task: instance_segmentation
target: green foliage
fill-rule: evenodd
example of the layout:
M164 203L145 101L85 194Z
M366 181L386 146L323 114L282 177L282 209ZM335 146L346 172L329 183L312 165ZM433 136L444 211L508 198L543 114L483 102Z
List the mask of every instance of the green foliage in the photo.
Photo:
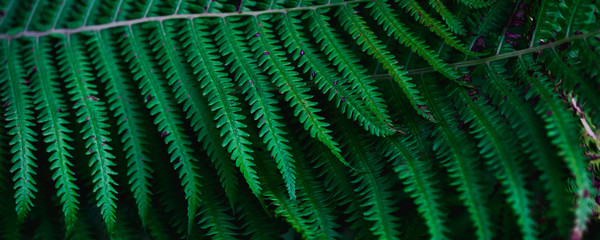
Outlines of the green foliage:
M173 0L134 1L36 0L0 0L0 103L0 239L406 239L594 239L598 237L599 195L600 109L600 25L597 0L549 1L417 0L201 1Z

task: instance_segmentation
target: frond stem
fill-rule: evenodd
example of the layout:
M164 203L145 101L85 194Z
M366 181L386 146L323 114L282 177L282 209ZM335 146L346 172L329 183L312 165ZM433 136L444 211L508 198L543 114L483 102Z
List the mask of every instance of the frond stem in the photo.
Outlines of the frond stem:
M600 34L600 28L595 31L583 34L569 37L543 45L539 46L522 49L517 51L500 54L484 58L474 60L457 62L448 64L448 66L456 69L465 67L474 66L486 63L505 59L515 57L519 57L523 55L555 47L562 44L572 41L589 37ZM414 75L418 75L436 71L431 67L424 67L410 70L406 70L407 74ZM385 79L389 78L389 75L385 74L378 74L371 77L377 79Z
M218 17L225 18L229 16L255 16L272 13L283 13L292 11L313 10L324 7L329 7L345 5L355 3L366 2L369 0L352 0L352 1L333 3L304 7L297 7L282 9L270 9L258 11L241 12L213 13L208 13L208 12L192 14L175 14L163 16L149 17L144 16L143 18L121 21L114 21L109 23L89 26L83 26L71 29L55 29L56 24L55 22L52 29L45 31L29 31L25 30L15 34L8 34L4 33L0 34L0 39L13 39L23 37L40 37L55 34L63 34L68 35L88 31L95 31L124 26L129 26L141 23L155 21L163 21L173 19L189 19L209 17ZM122 1L119 1L119 8ZM115 20L117 14L115 14Z

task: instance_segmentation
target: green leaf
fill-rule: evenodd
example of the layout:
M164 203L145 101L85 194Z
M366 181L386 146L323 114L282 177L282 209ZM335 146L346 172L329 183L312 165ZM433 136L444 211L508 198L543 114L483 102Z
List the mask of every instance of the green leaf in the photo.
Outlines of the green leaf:
M76 223L79 209L79 196L78 192L79 188L75 182L76 178L73 169L72 157L71 153L74 148L68 143L74 141L69 135L73 131L66 127L70 122L65 118L69 115L67 111L68 107L62 99L64 97L61 93L60 85L57 79L59 74L48 64L53 61L52 52L52 46L48 38L39 38L31 44L31 53L26 61L32 65L27 68L36 69L36 74L32 77L33 89L34 93L33 97L36 108L41 113L38 117L38 121L42 126L42 134L46 137L42 140L49 145L45 151L52 152L48 160L51 164L50 169L55 173L51 176L54 181L58 196L62 205L62 209L65 219L65 223L67 231L66 235L69 235Z
M30 94L31 91L24 78L24 71L21 60L16 53L19 46L17 42L8 40L2 42L3 55L5 64L0 74L3 76L0 81L5 111L4 115L5 119L8 123L4 126L7 130L11 138L8 144L11 147L9 151L12 155L11 161L12 165L9 172L13 174L12 180L14 184L15 209L17 213L19 221L23 221L30 211L37 191L36 182L33 178L36 173L37 164L33 161L37 160L33 154L36 149L33 144L37 135L32 128L35 126L32 108L33 104Z
M85 142L86 153L90 158L88 166L92 169L92 180L94 187L96 206L100 208L103 219L109 232L111 232L116 221L116 217L115 213L116 209L117 192L114 187L117 185L112 176L117 174L111 168L116 164L111 160L115 158L111 151L113 148L108 145L111 141L108 130L109 126L107 122L108 118L104 104L96 90L96 86L92 81L93 78L90 60L82 55L84 46L82 39L72 36L68 36L60 40L58 47L58 60L61 67L59 68L61 80L67 83L68 92L71 97L70 99L76 109L77 122L81 125L80 131Z

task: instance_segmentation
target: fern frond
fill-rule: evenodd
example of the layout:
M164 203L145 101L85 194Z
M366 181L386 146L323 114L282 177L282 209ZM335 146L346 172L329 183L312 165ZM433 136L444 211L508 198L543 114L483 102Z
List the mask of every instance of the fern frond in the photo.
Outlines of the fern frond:
M338 143L334 141L331 135L331 130L327 129L330 124L324 121L324 117L317 115L320 111L316 106L316 102L312 101L313 96L308 93L309 89L303 81L298 77L298 72L291 71L293 69L281 48L275 45L275 36L272 29L272 24L265 21L261 21L257 17L251 18L247 24L252 24L249 31L255 30L258 35L252 35L249 40L251 48L255 53L260 64L264 70L272 75L271 82L276 85L279 89L280 94L284 95L284 99L289 102L290 107L294 108L294 113L303 125L305 130L309 131L311 137L316 138L329 148L332 153L343 163L348 166L348 164L341 154Z
M58 12L60 8L60 5L55 3L51 1L45 1L37 0L32 7L31 11L32 13L27 20L23 29L27 31L35 30L40 31L44 31L52 28L53 21Z
M153 221L166 224L170 231L171 235L168 239L183 239L187 236L198 236L199 227L193 228L190 234L188 225L190 220L188 216L188 201L185 197L186 193L181 187L180 179L177 170L173 169L172 164L168 161L154 161L152 163L153 169L157 169L155 173L156 177L156 192L155 196L158 196L159 207L152 208L154 214L150 216L156 216ZM158 171L159 169L164 169L169 171ZM190 223L196 225L196 221ZM200 208L200 202L197 207Z
M222 146L226 147L236 165L241 171L252 191L257 196L261 196L261 190L260 182L254 167L254 158L249 154L254 151L250 148L251 142L246 138L250 137L248 133L243 130L247 127L242 121L246 117L239 113L241 112L240 104L237 97L233 95L233 85L232 81L224 72L224 68L223 63L218 60L217 47L212 43L211 34L208 28L207 22L202 22L201 19L197 19L188 21L187 32L183 37L184 46L186 50L187 61L191 64L203 90L203 94L208 95L208 101L212 111L216 111L214 120L217 120L217 127L221 129L220 136L224 138Z
M93 1L73 1L69 11L65 11L66 14L65 19L66 22L61 26L56 26L54 27L67 28L75 28L84 26L89 18L94 18L90 11L98 6L94 6L97 1Z
M151 198L152 196L150 180L152 177L152 170L148 164L150 158L146 149L149 145L146 140L148 136L143 130L143 116L135 106L138 104L132 87L125 83L126 79L124 75L125 68L118 64L116 48L110 43L115 37L105 32L97 31L91 37L87 44L93 56L92 61L101 81L105 84L106 88L105 94L109 110L114 111L118 128L118 132L122 135L121 140L127 161L129 183L138 207L138 213L145 226L151 206Z
M449 232L446 220L447 216L442 207L443 203L441 199L440 184L436 177L433 161L435 157L431 148L432 143L426 139L430 136L433 124L421 118L415 114L406 114L407 111L411 111L411 107L406 104L406 100L401 99L399 89L390 81L386 85L382 85L382 89L385 89L384 94L388 94L392 103L391 106L395 113L395 117L402 115L402 121L405 125L409 135L405 136L392 136L384 138L377 145L379 151L393 167L400 180L402 180L406 187L404 191L410 194L418 208L417 210L425 220L428 227L432 239L448 239L447 233Z
M359 239L371 239L374 235L365 227L372 225L374 222L364 219L366 209L361 206L362 198L355 190L357 187L344 165L337 161L335 155L334 157L326 147L312 139L304 139L309 158L313 159L313 168L320 168L318 175L324 179L323 182L325 188L332 196L337 205L345 207L344 213L349 215L345 221L352 224L350 228L357 231L355 237Z
M390 135L396 133L390 123L381 121L364 105L355 92L351 91L350 86L346 84L344 79L338 75L334 74L335 70L326 67L326 62L318 54L311 43L301 32L300 20L295 18L299 16L299 12L291 12L284 15L282 20L283 24L278 27L278 31L288 51L294 60L299 60L304 72L315 72L314 80L321 91L326 94L329 93L329 100L336 98L335 102L339 109L341 105L341 111L346 114L348 118L356 121L368 131L378 136Z
M412 79L406 75L406 71L397 66L398 61L393 59L393 57L390 52L386 50L381 41L375 37L374 33L366 26L364 20L353 11L350 6L355 7L350 4L339 8L336 14L345 30L361 45L362 49L373 55L383 66L399 85L415 110L426 119L433 121L435 120L427 108L422 96L420 96L415 84L411 81Z
M252 240L275 239L279 237L285 229L282 225L283 222L277 220L267 212L265 212L256 199L248 198L240 198L239 209L239 219L243 219L244 223L243 226L244 232L244 236ZM246 191L247 194L252 194L248 191Z
M143 38L134 33L132 28L128 27L125 31L121 40L122 55L129 64L130 69L142 93L146 98L146 106L155 117L154 122L164 141L168 146L168 150L173 168L178 172L187 202L188 226L188 233L190 231L200 203L199 199L201 182L194 163L196 160L193 153L190 140L181 127L183 123L176 111L175 104L170 100L169 91L165 84L160 81L160 77L157 73L159 69L149 58L151 51L142 45L140 38Z
M390 161L393 162L394 170L403 181L406 186L405 191L411 194L415 202L419 207L418 209L425 219L432 239L448 239L447 235L448 229L445 224L446 220L446 214L441 210L440 201L440 191L434 187L438 184L433 178L431 171L431 159L419 159L419 153L417 149L417 141L412 137L399 137L394 136L387 137L385 141L380 142L379 148ZM411 132L411 136L418 133Z
M4 12L5 13L0 21L0 32L7 33L17 33L23 30L28 22L22 19L30 19L34 11L29 11L30 6L34 3L35 0L24 0L22 1L11 1L7 7Z
M590 194L592 182L586 170L587 164L585 158L577 145L577 130L576 119L567 110L562 104L560 100L552 92L550 83L546 80L548 76L540 70L540 66L529 56L524 56L518 59L519 68L522 72L524 77L532 86L544 101L538 101L536 108L536 112L543 118L546 123L545 127L547 131L548 136L552 139L552 143L560 149L559 154L565 162L575 180L577 198L575 210L575 230L580 233L585 231L587 222L592 212L592 208L593 200ZM541 78L546 81L541 81L532 77L527 71L532 70L536 78ZM534 96L528 95L528 99Z
M315 176L311 168L305 155L301 154L302 148L298 145L293 145L294 155L303 160L298 162L297 180L298 188L298 199L300 199L299 206L303 207L309 211L311 216L312 225L310 230L316 233L315 236L320 239L339 239L341 236L336 229L341 226L334 221L338 218L333 213L333 209L331 205L332 198L323 190L323 185Z
M297 204L297 200L291 200L287 195L285 190L279 186L278 181L279 177L274 175L277 171L275 166L269 161L256 161L256 168L263 182L264 186L263 198L271 202L271 205L276 208L273 211L276 217L282 216L291 226L294 229L305 238L315 238L314 232L309 230L313 229L308 219L311 212L304 210L301 205ZM259 155L258 159L268 159L267 155L263 154ZM257 154L261 154L258 151Z
M332 26L327 22L331 19L325 14L328 9L327 7L319 12L316 10L307 12L303 18L309 19L310 23L309 29L320 45L320 49L325 53L329 61L335 65L343 78L346 78L350 85L352 90L359 93L365 97L360 98L364 103L377 118L379 122L390 123L391 121L387 111L387 107L384 100L381 96L381 94L373 84L374 80L370 79L364 72L368 71L358 64L358 60L352 51L349 50L345 42L341 41L337 33L334 32ZM340 86L338 92L344 88ZM337 84L343 84L343 82Z
M559 186L564 186L564 175L558 164L555 160L554 151L550 148L551 144L544 131L543 122L536 116L534 108L517 94L518 88L511 82L506 79L505 69L501 65L489 63L491 64L484 65L486 78L481 79L483 91L491 94L492 99L498 106L501 113L507 117L519 138L523 143L524 150L528 155L528 159L533 162L541 171L541 179L544 183L544 187L549 193L547 197L552 207L551 210L555 215L558 222L559 229L567 229L566 224L571 224L567 221L569 217L568 209L563 207L569 204L565 187L556 187ZM529 91L537 92L531 89Z
M285 183L289 195L292 200L296 199L295 187L296 183L295 160L290 152L289 141L286 137L287 133L281 128L285 125L281 122L282 118L278 113L282 110L275 105L278 103L273 94L273 89L270 85L265 75L258 69L253 66L257 64L253 58L250 50L243 37L235 33L232 29L238 24L227 19L223 19L221 23L216 28L218 32L223 33L217 35L216 39L220 48L220 52L227 57L226 62L231 68L236 75L237 82L246 96L245 100L251 105L250 113L254 114L254 119L260 129L259 135L263 140L275 161Z
M353 182L357 183L356 193L362 198L361 206L367 208L363 217L367 220L375 223L368 228L380 239L399 239L400 233L395 226L399 220L394 213L399 210L393 199L392 190L392 185L389 180L389 175L382 174L385 168L385 163L382 158L367 150L374 146L370 140L366 138L344 120L340 119L335 125L342 130L339 135L345 144L344 149L346 150L347 156L360 171L352 171Z
M85 141L86 154L90 156L89 166L92 168L92 178L97 206L101 209L101 213L107 228L110 233L116 220L116 196L117 192L113 187L117 185L112 176L117 174L110 168L115 165L112 160L115 158L111 153L112 148L108 145L111 141L108 130L109 126L107 122L108 118L104 104L100 99L95 85L92 81L93 78L91 66L91 62L86 58L82 56L84 46L78 36L68 36L60 40L58 47L58 57L60 76L66 84L70 98L76 109L77 122L81 124L81 132Z
M447 25L448 28L453 32L459 35L464 35L466 32L462 23L454 13L447 8L441 0L429 0L429 5L432 6L435 11L440 15Z
M413 0L402 0L401 3L406 10L411 13L415 19L425 26L431 31L443 39L446 44L463 53L470 56L481 56L486 54L473 52L455 36L451 33L449 28L430 15L421 7L417 1ZM455 80L457 73L452 69L444 65L447 65L439 59L433 51L424 46L419 46L419 42L417 41L414 48L419 48L423 49L420 54L431 64L441 73L452 80ZM380 3L382 7L384 4Z
M60 2L59 6L60 4L59 10L55 16L54 15L53 21L52 28L68 28L69 21L69 16L72 14L70 10L74 8L76 6L77 2L73 0L66 0L61 2Z
M562 79L562 83L565 89L572 89L573 92L590 104L600 104L600 97L596 88L597 83L588 77L582 74L583 72L576 71L578 67L575 61L574 61L568 56L569 52L559 53L557 49L551 49L545 52L541 55L547 60L545 62L549 69L560 69L560 71L555 71L550 74L555 77Z
M18 215L19 221L22 221L30 211L37 191L36 184L34 177L37 166L35 162L36 158L33 153L36 149L33 144L35 143L37 134L32 128L35 126L32 108L34 106L31 96L31 90L26 81L22 61L17 53L20 46L17 41L8 40L2 42L3 53L5 65L2 69L2 77L0 81L5 110L4 117L7 122L6 127L11 138L8 143L11 148L9 152L12 154L10 173L13 173L14 190L15 190L14 196L16 203L16 211Z
M498 38L491 36L496 36L497 32L502 32L506 25L506 16L517 10L509 2L503 1L498 1L490 7L485 9L476 10L475 13L466 19L465 24L472 29L473 35L469 39L469 44L468 48L477 51L485 51L486 47L490 40L495 40ZM465 61L469 56L465 56Z
M472 98L468 90L461 87L457 87L452 90L452 94L457 101L458 108L461 115L461 120L471 123L470 133L472 133L476 139L480 140L478 144L480 155L487 159L487 165L496 171L496 175L504 187L506 195L508 195L507 202L512 205L513 211L519 218L518 223L525 239L536 239L537 235L536 224L530 210L530 193L525 187L525 181L520 164L517 162L519 154L516 152L517 148L515 141L505 141L512 138L510 130L498 113L490 106L484 103L480 97L476 95Z
M458 77L458 73L453 69L447 66L447 64L437 57L435 53L421 40L414 36L406 26L397 20L398 18L390 9L385 2L379 2L382 0L377 0L372 2L367 6L371 9L370 13L377 22L380 23L389 35L393 35L400 43L408 47L422 57L437 71L446 77L451 80L456 80ZM419 5L411 6L410 10L413 9ZM419 18L424 20L426 15Z
M20 232L22 228L22 222L18 220L17 212L15 210L15 205L13 183L10 174L0 174L0 237L9 240L17 240L25 238ZM10 145L8 144L10 137L7 133L9 130L1 126L0 131L0 156L0 172L4 173L8 173L11 162L8 154ZM4 68L0 68L0 79L6 79ZM6 112L4 106L0 110L0 116L4 116ZM6 60L6 55L2 54L0 56L0 61L3 62ZM0 44L2 52L6 46L4 40ZM5 124L4 119L0 119L1 124Z
M222 240L237 239L238 232L238 228L234 223L236 218L232 215L231 210L226 203L225 199L222 195L217 193L222 191L214 174L211 175L207 167L200 167L199 173L203 176L206 176L201 189L201 203L202 207L199 213L200 217L197 223L201 224L202 229L208 229L207 237L211 239L220 239Z
M472 142L467 140L467 135L463 132L459 131L457 122L454 118L455 113L446 102L447 98L440 98L440 91L431 79L422 78L421 81L425 98L431 103L431 110L434 117L438 119L437 126L433 133L434 139L433 149L438 157L442 160L442 165L447 168L451 178L456 179L451 184L457 187L460 192L459 198L464 201L477 230L477 235L479 239L489 239L493 237L492 227L483 196L483 187L477 177L482 174L476 168L478 158L475 151L475 147Z
M217 170L219 177L229 199L233 200L237 198L239 186L235 164L230 159L230 155L225 148L221 146L221 137L219 132L215 125L214 116L211 112L208 101L201 93L199 83L194 79L191 66L186 64L185 53L182 41L177 41L177 39L184 39L176 32L183 32L188 30L186 21L177 23L168 21L156 24L150 29L155 32L151 33L153 49L159 53L156 56L157 60L167 74L168 82L179 104L183 104L183 108L187 113L186 117L191 123L191 125L198 134L198 142L202 143Z
M65 119L68 115L68 107L62 99L60 84L56 81L58 74L53 68L49 67L53 60L52 56L53 48L47 38L37 38L31 45L32 52L27 57L28 68L35 69L35 73L32 77L32 84L34 93L33 102L40 113L38 117L38 121L41 125L42 135L46 137L42 140L49 145L45 151L52 153L48 159L51 164L50 168L53 172L52 178L55 182L55 187L62 206L62 210L65 218L66 235L69 235L74 226L77 221L77 216L79 209L79 196L78 192L79 188L75 182L76 178L73 169L73 165L70 160L72 157L71 152L74 148L68 143L74 141L69 135L72 131L65 126L70 123Z
M600 53L600 0L530 1L442 0L218 0L0 0L0 77L0 173L0 239L52 239L63 233L66 239L290 239L487 239L497 238L552 239L569 235L575 240L597 237L600 211L600 109Z

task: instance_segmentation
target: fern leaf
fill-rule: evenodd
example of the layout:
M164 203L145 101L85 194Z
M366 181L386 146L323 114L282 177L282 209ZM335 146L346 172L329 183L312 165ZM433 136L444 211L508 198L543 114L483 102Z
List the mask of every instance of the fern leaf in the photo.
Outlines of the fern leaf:
M244 227L244 236L245 236L252 240L271 239L275 239L281 236L282 232L285 228L282 224L273 217L269 215L263 210L258 202L251 198L240 198L240 219L244 219L243 229ZM246 194L251 194L248 190Z
M153 168L157 170L155 173L156 177L156 192L155 196L158 196L159 207L152 208L153 212L152 216L156 216L155 221L162 223L166 223L174 236L169 237L168 239L176 238L178 239L182 239L187 236L191 237L198 236L199 227L193 228L190 234L188 224L196 224L196 222L189 222L187 199L185 199L185 193L180 186L181 186L180 179L178 176L173 176L177 171L172 169L173 167L169 161L151 161ZM159 169L164 169L170 171L157 171ZM201 203L199 203L197 208L201 208Z
M272 25L267 22L261 21L257 18L253 18L251 22L247 22L252 26L249 31L255 30L258 35L252 35L249 43L253 51L258 55L257 58L264 70L273 75L270 81L279 88L279 92L283 95L285 100L289 102L290 106L294 109L294 113L303 125L305 130L309 131L311 137L315 137L331 150L331 152L345 165L349 166L343 157L337 143L330 134L332 131L326 128L330 125L324 121L324 117L317 115L320 111L316 106L316 102L310 100L314 98L307 93L309 90L305 83L298 77L298 73L293 71L281 48L276 46L274 41L275 37L271 29Z
M187 25L186 21L177 23L168 21L166 22L159 22L150 27L151 31L151 39L153 50L157 52L156 57L164 72L167 73L168 82L179 104L183 104L183 108L187 113L186 118L190 120L192 126L198 134L198 142L202 143L204 148L215 165L217 169L219 177L227 195L232 201L237 198L237 194L239 187L238 178L235 174L236 170L235 164L230 160L230 154L220 145L221 137L218 130L215 126L214 117L210 109L206 98L202 96L198 84L194 79L191 67L186 64L185 51L181 42L176 40L181 38L176 32L181 31L185 31Z
M553 76L562 80L563 89L569 89L582 100L589 104L595 105L600 104L600 97L596 88L597 82L591 77L585 76L585 70L577 63L581 60L577 60L575 58L570 56L571 52L567 51L560 53L555 49L551 49L542 54L545 60L545 62L549 69L561 69L552 72L552 76Z
M187 202L188 226L188 233L190 231L199 206L200 198L199 200L201 181L194 164L195 160L189 138L182 130L181 125L183 124L174 107L175 105L170 99L168 88L159 80L158 69L149 59L150 50L144 47L139 39L142 38L134 33L132 27L126 29L121 41L122 55L130 65L130 69L134 75L134 78L138 83L143 95L146 96L146 107L151 110L151 114L156 116L154 122L164 141L168 145L168 149L173 167L178 172Z
M523 75L528 82L534 87L544 101L539 101L536 107L536 112L543 118L546 123L547 134L552 139L552 143L560 149L559 154L565 162L575 180L577 197L575 211L575 231L581 232L585 231L587 222L592 212L592 208L593 200L590 196L592 182L586 170L587 164L583 155L577 145L577 128L575 119L565 108L560 101L552 92L550 84L546 81L543 82L533 78L525 71L533 70L537 78L541 76L545 78L539 67L530 56L524 56L518 59L519 69L523 71Z
M201 188L202 207L199 215L201 216L198 222L203 229L208 229L207 237L211 239L223 239L221 240L237 239L238 228L234 223L236 218L230 213L231 209L226 205L222 194L217 194L222 191L215 177L209 172L207 167L200 167L199 173L203 176L207 176Z
M31 45L32 53L28 55L27 60L29 64L28 68L35 69L35 73L32 77L32 83L34 94L34 102L36 110L41 111L37 121L42 125L42 135L46 137L42 140L49 145L46 151L52 153L48 159L51 164L50 168L53 172L52 178L55 182L55 187L62 206L67 231L66 235L69 235L74 226L77 221L77 216L79 209L78 192L79 188L75 182L75 174L72 169L73 165L70 160L73 148L68 142L74 141L69 135L72 131L65 126L70 123L65 119L68 115L67 111L68 107L63 101L60 86L56 79L58 76L54 69L49 67L53 59L51 54L53 49L47 38L37 38Z
M336 13L344 29L351 34L353 38L357 40L362 47L362 49L373 55L384 67L393 78L399 85L415 110L426 119L431 121L435 121L428 109L425 107L426 103L424 102L411 78L406 75L406 71L402 70L396 63L399 61L393 59L393 56L386 50L381 41L377 39L372 31L368 29L364 21L350 9L349 5L343 5Z
M361 99L364 103L377 118L379 122L390 123L391 121L387 113L387 107L384 100L373 84L374 80L370 79L364 72L368 71L358 64L358 60L353 55L346 45L334 31L328 21L330 20L328 16L324 14L327 9L319 13L316 11L309 11L304 17L310 21L309 29L320 45L320 49L325 53L330 62L337 66L337 70L349 83L353 92L358 92L365 97ZM338 92L344 89L340 83L339 88Z
M297 12L291 12L283 16L283 24L278 27L278 31L287 46L288 51L294 60L299 60L305 72L315 72L314 80L324 94L329 93L329 101L335 97L335 103L339 108L341 104L341 111L346 113L347 117L356 121L367 130L378 136L390 135L395 133L389 122L383 122L370 112L354 93L341 77L334 74L335 70L324 67L328 64L317 54L309 40L301 33L300 20L293 18L298 16Z
M326 195L322 185L314 176L309 165L308 165L306 156L302 155L299 150L303 149L298 145L293 145L294 155L303 160L298 162L298 182L297 180L299 193L298 198L301 199L299 206L303 206L309 211L313 222L311 230L318 233L315 236L320 239L338 239L342 236L335 229L339 227L339 224L335 223L336 218L333 214L333 209L331 206L331 197Z
M237 34L233 32L232 28L236 23L223 19L222 23L217 26L217 31L224 34L217 35L217 41L219 44L221 53L228 57L226 63L231 66L236 75L239 85L243 90L246 95L246 101L250 103L251 107L251 112L258 123L260 130L259 134L263 139L263 143L267 144L267 148L277 163L277 166L282 176L291 199L295 200L296 171L293 157L286 137L287 133L281 128L285 125L281 123L282 117L276 113L282 111L275 105L278 103L273 94L273 90L268 81L266 76L255 67L256 61L251 58L250 50L247 45L243 45L243 38Z
M520 139L524 142L523 145L530 161L535 162L535 164L541 171L541 178L544 183L544 187L549 193L547 197L552 207L551 210L558 221L558 229L567 229L568 220L569 216L568 209L563 207L570 203L565 190L566 187L563 181L564 177L558 163L552 160L555 158L550 144L543 127L543 123L538 119L532 106L514 93L518 90L511 82L506 79L503 68L497 64L484 65L487 78L481 80L484 92L491 93L492 99L498 104L502 114L506 116ZM532 88L530 91L536 92Z
M447 234L448 230L445 226L445 215L440 208L440 191L434 187L437 184L433 177L430 164L431 160L427 159L419 159L417 150L416 139L413 137L389 137L378 146L384 153L394 164L394 170L404 182L406 186L405 191L409 192L419 207L418 209L425 219L432 239L448 239ZM417 133L411 132L411 136Z
M357 231L355 237L359 239L370 239L374 237L365 226L369 226L373 223L363 218L365 214L365 208L361 206L362 197L355 191L356 187L348 173L346 168L330 153L326 147L311 139L306 139L303 141L307 142L307 150L309 158L313 159L313 164L314 168L320 168L319 177L324 178L324 185L327 191L332 195L338 206L346 206L344 213L350 215L345 221L352 224L350 228Z
M470 50L455 36L451 34L451 30L436 19L430 15L421 7L417 1L413 0L402 0L401 5L402 3L403 7L413 15L415 19L425 26L431 31L443 39L445 43L457 50L467 55L472 56L481 56L486 54L481 53L477 53ZM430 50L425 54L429 54L433 60L430 60L426 58L434 67L439 66L440 63L436 63L439 65L433 65L437 58L434 52ZM452 70L453 69L448 69L445 75L447 78L446 74L451 74L456 75L456 72L448 70ZM444 71L440 71L440 73L444 74ZM440 62L439 58L436 62ZM451 78L449 79L456 80ZM443 65L440 67L444 67Z
M458 78L458 73L453 69L447 66L447 63L443 62L422 40L415 36L410 31L404 24L397 20L398 18L390 9L386 2L379 2L382 0L377 0L366 5L371 10L370 13L372 17L386 30L387 34L393 36L402 44L408 47L422 57L437 71L447 78L454 81ZM426 19L426 15L421 15L421 19ZM414 5L409 9L415 9ZM416 7L420 7L417 4Z
M30 9L31 5L35 3L34 0L25 0L21 1L13 1L9 4L4 12L6 13L0 21L0 32L4 33L15 34L22 31L25 27L27 21L24 21L24 19L29 19L33 13Z
M189 62L193 67L203 90L203 94L208 95L209 105L211 106L211 110L216 111L215 119L217 122L217 127L221 129L220 135L224 138L222 144L231 154L232 159L240 169L251 189L256 196L261 196L261 188L259 179L254 168L253 157L249 154L253 152L248 146L252 143L247 140L249 134L243 130L247 127L242 121L246 117L240 114L241 109L239 106L238 98L232 94L234 86L231 79L224 73L223 63L217 60L217 49L211 41L208 26L199 20L190 20L187 24L187 34L183 36L186 49L186 56Z
M112 161L115 157L109 152L113 149L108 145L111 141L108 130L109 126L107 122L108 117L103 102L99 98L95 84L91 81L92 77L90 63L86 58L80 55L85 52L81 49L84 47L79 38L75 36L68 36L61 40L61 45L58 50L58 59L60 66L61 77L67 84L68 92L76 109L77 121L82 125L80 131L83 135L87 149L86 154L90 156L90 160L89 165L92 169L92 181L94 185L96 204L101 210L102 216L109 232L111 232L116 219L115 213L116 209L116 196L117 192L113 187L117 185L112 176L117 174L110 168L115 165Z
M525 187L525 181L521 167L517 161L519 155L516 153L517 147L515 143L504 139L511 139L510 130L496 111L479 99L472 99L468 91L461 87L456 87L453 91L453 95L459 104L459 112L463 121L472 123L470 132L479 140L480 155L487 159L487 165L496 170L497 176L505 188L505 192L508 196L507 202L512 205L514 212L519 218L518 223L525 239L536 239L537 234L536 225L530 210L530 193Z
M459 35L464 35L466 32L462 23L453 12L448 9L441 0L429 0L429 5L432 6L435 11L439 14L440 14L442 18L445 22L450 30L455 33Z
M340 137L346 145L345 148L349 158L352 162L361 172L355 171L352 172L353 181L359 184L355 190L362 199L361 206L366 208L364 218L375 223L368 229L376 236L380 239L399 239L400 233L395 226L399 220L394 213L399 210L392 197L392 186L389 180L389 175L381 174L384 170L385 166L383 159L368 151L373 145L370 140L365 138L351 126L342 120L335 125L342 129Z
M13 187L12 181L9 174L0 174L0 237L9 240L16 240L24 238L20 232L22 225L18 218L17 213L15 210L15 205ZM11 163L9 158L7 157L9 148L8 142L9 136L6 128L0 128L0 144L0 156L0 172L5 173L9 172L8 168ZM6 79L5 73L3 68L0 68L0 79ZM0 116L4 116L5 112L5 108L0 108ZM4 62L6 55L1 54L0 57L0 61ZM6 49L3 41L0 45L2 50ZM2 123L5 123L2 118Z
M476 176L481 174L476 168L478 160L473 143L467 140L467 136L462 132L458 130L458 123L452 120L455 113L448 105L444 103L446 99L439 99L440 94L437 88L431 80L424 78L421 80L423 88L423 93L426 98L431 103L431 109L434 116L438 119L437 126L433 133L435 139L433 149L438 157L442 159L443 166L447 168L451 178L456 179L451 184L456 186L460 192L459 198L464 201L477 230L477 235L479 239L490 239L493 235L491 228L492 224L489 219L483 196L483 187Z
M59 9L60 5L54 3L50 1L45 1L37 0L32 7L31 11L32 13L25 24L24 30L29 31L33 30L42 31L49 30L52 26L53 20Z
M61 2L60 3L59 9L58 11L54 17L52 22L52 28L65 28L67 23L67 18L69 14L69 9L71 9L75 3L73 0L66 0Z
M271 166L270 161L256 161L256 168L264 184L263 197L269 201L271 201L271 206L273 204L275 216L280 216L291 225L291 227L299 233L305 238L315 238L311 225L308 219L307 219L310 213L297 204L297 201L292 200L285 194L283 189L281 189L277 183L278 176L273 176L273 173L276 173L276 166ZM263 154L257 159L269 158ZM261 154L259 151L257 154Z
M10 152L12 155L11 163L13 164L9 172L13 174L15 206L19 221L22 221L30 211L37 191L34 175L36 175L35 168L37 168L36 159L32 151L36 150L33 144L35 143L37 134L32 128L35 126L32 108L34 105L31 98L31 90L25 81L23 65L17 53L19 45L16 41L9 41L3 42L5 62L2 73L4 76L0 82L2 85L2 96L4 101L5 113L5 120L9 122L5 126L8 130L8 134L12 137L8 143L11 147Z
M148 136L143 130L143 121L141 113L135 107L137 103L132 87L126 84L123 74L124 68L118 65L116 49L109 43L115 38L109 34L96 31L87 44L94 57L92 60L100 79L106 86L106 96L109 109L114 112L119 127L118 131L122 136L121 140L127 161L129 182L138 208L138 213L142 219L142 223L145 225L151 205L151 195L152 197L150 180L152 177L152 170L147 163L150 159L146 149L149 144L144 139Z

